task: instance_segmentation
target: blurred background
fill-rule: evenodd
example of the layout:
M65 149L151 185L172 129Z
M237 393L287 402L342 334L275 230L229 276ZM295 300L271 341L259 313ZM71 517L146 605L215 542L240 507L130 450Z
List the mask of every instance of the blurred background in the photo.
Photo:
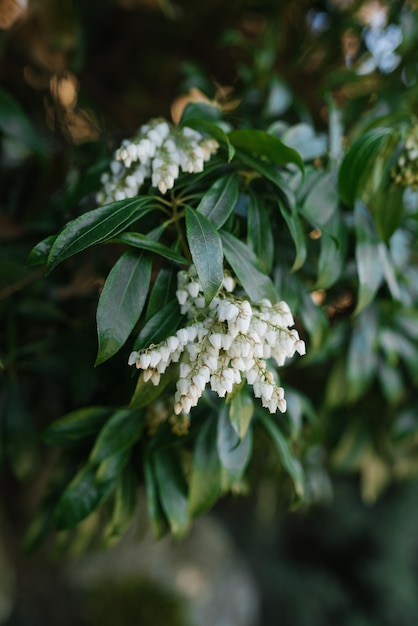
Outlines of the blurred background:
M390 2L354 0L229 0L89 0L0 0L0 386L0 624L7 626L127 626L131 624L183 626L415 626L418 622L418 485L415 480L418 424L413 389L399 390L390 377L386 381L391 390L391 423L380 413L381 394L373 385L366 390L360 410L355 401L340 405L338 384L327 388L331 408L311 430L310 480L313 503L294 511L287 510L286 483L278 481L274 462L261 471L255 462L251 470L255 486L245 494L223 500L212 513L201 518L182 543L167 537L155 544L147 527L143 493L137 520L121 542L104 550L88 521L79 533L44 541L31 525L36 542L27 533L49 479L57 451L45 450L36 437L53 419L86 404L124 404L134 384L125 374L126 349L97 370L92 368L96 352L95 309L112 250L84 254L82 264L70 260L45 280L42 268L27 267L26 258L33 245L91 206L101 173L115 147L151 117L177 118L185 99L215 101L238 123L265 127L274 120L307 121L320 132L327 131L329 96L342 112L347 135L367 117L399 110L415 115L418 97L418 18L415 0ZM316 378L305 381L317 406L326 392L318 384L335 366L319 364ZM384 433L393 428L393 438L402 444L394 454ZM341 310L332 312L333 320L352 312L342 301ZM418 369L418 349L415 341L410 370ZM265 454L261 440L255 459ZM381 457L369 446L376 441ZM411 404L401 404L406 393Z

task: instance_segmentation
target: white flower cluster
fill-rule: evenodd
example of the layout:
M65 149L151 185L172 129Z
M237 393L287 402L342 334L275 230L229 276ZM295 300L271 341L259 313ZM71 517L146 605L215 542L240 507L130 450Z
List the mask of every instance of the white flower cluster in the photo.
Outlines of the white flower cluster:
M267 367L266 359L274 359L279 366L296 353L305 354L305 345L295 329L290 329L294 322L290 309L284 301L274 305L267 299L253 304L232 294L236 284L231 276L225 276L222 288L216 297L206 307L201 285L193 266L189 272L179 271L177 297L183 314L187 314L190 323L161 343L130 355L129 364L143 370L144 381L150 380L155 385L159 384L161 376L171 363L180 361L180 376L177 382L174 408L175 414L188 413L197 403L207 385L222 398L236 386L245 381L252 386L255 397L260 398L263 406L273 413L278 409L282 412L287 411L283 388L276 384L273 373Z
M173 187L180 172L197 173L203 171L205 162L215 153L219 146L215 139L203 137L199 132L187 127L176 127L163 120L155 119L140 128L138 134L131 140L124 140L116 152L110 166L110 172L103 174L101 180L103 187L97 197L98 204L103 204L118 200L135 197L146 179L151 177L151 184L163 194Z

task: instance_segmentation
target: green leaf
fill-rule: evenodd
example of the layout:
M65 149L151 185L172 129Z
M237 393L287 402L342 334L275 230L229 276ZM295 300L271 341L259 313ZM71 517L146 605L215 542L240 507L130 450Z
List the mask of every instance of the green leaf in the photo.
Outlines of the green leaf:
M182 256L166 246L146 236L136 232L124 232L116 238L111 241L118 243L126 244L133 247L149 251L168 259L184 265L190 263Z
M245 435L241 440L230 420L228 407L224 407L219 413L217 428L217 450L223 469L223 485L224 489L229 489L232 484L241 478L247 466L251 456L252 446L252 428L247 428Z
M213 106L195 103L190 103L185 109L179 126L187 126L202 133L210 136L217 140L219 144L226 147L228 154L228 163L233 159L235 152L234 148L230 142L229 137L221 127L222 121L222 113L218 108Z
M296 255L292 266L291 271L294 272L301 268L305 262L307 253L306 241L301 221L297 212L296 205L292 204L291 207L291 212L289 213L283 202L278 202L281 214L287 225L296 249Z
M178 380L178 370L175 365L169 367L165 374L161 378L159 385L154 386L151 381L144 382L143 375L139 376L137 384L129 406L133 409L137 409L144 408L162 394L166 387L174 380Z
M377 320L377 313L375 307L370 307L361 312L356 319L351 337L347 360L347 397L348 402L354 402L363 395L370 385L376 373L378 363L376 345L376 340L378 327Z
M223 280L223 262L222 241L217 231L210 221L203 215L186 206L186 228L187 238L192 258L197 271L198 276L203 289L206 304L210 303L219 290Z
M285 165L289 163L296 164L303 172L304 164L302 159L297 151L287 146L276 137L261 130L245 129L231 131L228 136L233 146L238 149L265 159L275 165Z
M115 482L119 477L130 459L131 453L131 449L129 448L118 451L102 460L99 465L96 472L96 482L100 484L104 483Z
M50 445L71 445L75 442L98 433L112 411L112 408L96 406L98 407L90 407L77 410L68 414L51 424L46 430L43 435L43 440Z
M145 424L145 419L143 413L137 410L131 409L120 409L113 414L101 430L98 436L90 455L90 459L91 463L99 463L108 457L132 447L135 442L140 438L143 432Z
M52 246L48 259L48 272L64 260L81 251L93 245L107 241L115 237L132 223L154 210L154 198L149 196L113 202L88 212L69 222L59 234Z
M315 180L313 187L308 193L304 201L302 212L304 216L314 227L322 229L333 217L337 211L339 202L335 171L331 171L325 173Z
M273 302L277 302L277 296L275 288L269 277L258 269L256 257L249 247L229 233L225 231L220 231L225 257L251 300L258 301L267 298Z
M248 207L247 230L247 236L249 245L256 255L260 269L267 274L271 271L274 258L274 246L273 233L269 216L267 209L260 201L259 197L255 194L251 194Z
M387 188L379 189L370 200L370 204L377 231L384 242L388 242L391 236L400 225L403 215L403 194L404 190L400 185L392 184Z
M371 172L375 158L384 147L385 143L390 140L393 130L392 128L378 127L361 134L354 142L345 156L341 164L339 171L339 179L338 183L340 195L344 203L351 207L357 198L361 197L361 192L364 185Z
M345 225L342 219L336 214L328 224L327 232L322 232L320 240L321 249L318 266L318 277L314 289L327 289L335 283L341 275L345 267L347 244L347 234Z
M189 498L189 514L194 517L200 514L211 507L218 499L221 495L222 491L221 478L221 466L217 451L217 421L211 415L201 427L194 446L193 457L190 479Z
M149 287L151 275L151 259L144 253L137 253L133 251L126 251L112 269L106 281L99 300L97 311L97 327L99 348L95 365L102 363L115 354L124 344L139 318L145 303Z
M246 387L242 387L233 397L230 403L229 414L229 418L232 426L241 440L243 439L251 423L254 412L254 407L252 399Z
M149 301L146 313L146 320L150 319L154 315L164 306L170 301L176 298L175 294L177 287L177 273L171 268L162 268L156 278L152 290L150 294Z
M282 433L274 417L268 415L264 415L260 418L261 422L269 433L277 449L284 468L289 474L293 481L296 493L301 498L303 497L304 489L304 475L302 467L298 459L293 455L288 441Z
M382 268L379 256L379 239L375 231L371 217L363 202L357 201L355 205L354 214L356 241L355 255L359 281L359 288L356 308L355 313L359 313L364 308L369 305L375 296L378 289L381 284L383 276Z
M162 508L169 522L172 533L177 536L182 536L187 531L189 524L187 490L185 480L178 460L174 452L166 449L157 451L153 453L153 468L155 476Z
M8 138L18 142L39 158L43 160L47 155L45 143L42 137L36 130L29 118L17 100L4 90L0 88L0 130Z
M36 265L47 264L49 254L53 244L57 236L55 235L50 235L41 241L33 248L29 254L27 261L27 265L31 266Z
M177 301L173 300L164 306L151 317L146 322L142 328L134 344L134 349L136 351L154 344L158 344L166 339L174 333L178 327L182 316Z
M236 157L246 165L260 174L275 185L277 189L282 192L285 185L285 182L281 173L276 165L273 165L249 154L241 150L236 150Z
M169 529L167 519L162 508L152 463L152 455L147 454L144 459L144 475L147 504L147 509L152 531L155 538L158 539L165 535Z
M239 185L237 176L234 174L227 174L217 179L203 196L196 210L207 217L214 225L218 229L223 225L234 210L238 200L239 194Z
M82 468L76 475L67 487L61 497L54 511L54 518L55 524L58 530L66 530L72 528L91 514L109 497L115 486L114 482L100 483L96 483L96 466L88 466Z
M117 479L115 494L115 501L112 516L106 533L111 537L119 537L127 530L131 523L137 507L138 500L137 477L131 465L127 465Z

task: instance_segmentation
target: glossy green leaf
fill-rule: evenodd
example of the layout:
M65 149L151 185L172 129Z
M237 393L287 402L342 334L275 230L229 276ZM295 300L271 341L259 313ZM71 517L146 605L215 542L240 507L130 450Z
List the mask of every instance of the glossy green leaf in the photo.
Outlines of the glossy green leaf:
M248 391L247 387L243 387L234 395L230 403L229 410L229 418L232 426L240 439L243 439L251 423L254 412L254 406L253 401Z
M353 143L341 164L339 171L339 179L338 183L340 195L344 203L351 207L360 196L361 191L373 165L374 160L381 150L385 142L389 140L393 130L386 127L378 127L361 134Z
M200 514L212 506L218 499L221 495L222 491L221 478L221 466L217 450L217 424L215 416L210 416L201 427L194 446L191 472L190 476L189 501L189 514L193 517Z
M273 232L271 226L270 217L267 209L258 196L252 193L248 206L247 229L247 235L248 243L255 254L257 258L260 269L267 274L271 271L274 257L274 247Z
M268 298L273 302L277 302L277 296L275 288L269 277L258 268L257 260L254 254L250 248L238 239L226 231L220 231L225 256L227 260L250 299L254 301L258 301L264 298Z
M314 227L323 229L326 224L333 218L338 208L339 201L337 187L336 175L334 171L330 171L325 173L315 180L313 186L306 196L303 205L302 212L304 216Z
M98 466L96 473L96 482L102 484L117 481L130 459L131 453L131 449L124 449L114 453L102 460Z
M147 405L151 403L162 394L166 387L172 382L178 378L178 371L175 365L171 365L161 379L158 385L153 385L151 381L144 382L142 374L139 376L137 384L130 403L130 408L135 409L145 408Z
M47 444L54 445L70 445L84 438L97 434L113 410L107 407L94 406L77 410L68 414L51 424L44 433L43 439Z
M115 486L114 482L100 483L96 482L96 466L86 466L79 471L64 491L55 509L54 516L54 521L58 530L64 530L72 528L91 514L109 497Z
M185 481L178 459L173 451L167 449L157 451L153 453L153 468L162 508L169 522L171 530L174 535L181 536L187 531L190 521L188 513L188 508L187 489Z
M103 427L100 432L90 455L90 461L97 464L108 457L132 447L137 440L141 437L145 426L145 419L142 412L134 409L120 409L113 414Z
M212 124L222 118L222 112L219 107L203 102L189 102L184 109L179 126L188 126L194 129L196 124L203 122L211 122Z
M403 195L404 189L399 185L392 184L387 188L383 188L378 190L371 199L370 204L377 231L384 242L388 242L391 236L400 225L403 217Z
M320 244L321 248L318 265L318 276L314 289L326 289L333 285L340 277L345 268L347 245L347 236L345 224L341 218L337 215L330 220L327 226L327 232L323 232L320 239Z
M165 535L169 529L168 522L163 510L160 499L152 462L152 455L147 454L144 459L144 477L146 493L147 509L152 531L155 539L158 539Z
M257 157L237 149L236 152L236 158L256 172L274 184L281 193L285 184L283 177L277 166L264 161Z
M297 151L287 146L276 137L261 130L245 129L241 129L230 132L228 137L235 148L268 160L271 163L275 165L285 165L291 163L295 164L303 171L304 167L303 160Z
M148 347L153 344L157 344L171 336L177 329L182 316L177 301L173 300L164 306L151 317L146 322L142 328L134 344L134 350L139 350Z
M99 300L97 311L98 353L95 365L102 363L115 354L124 344L139 318L145 303L148 293L151 276L151 260L144 252L127 251L113 267L106 281Z
M155 279L149 298L146 314L146 321L152 317L164 306L175 298L175 293L177 289L177 272L172 268L162 268Z
M289 212L283 203L279 201L279 206L282 216L286 223L296 248L296 255L292 266L291 271L294 272L301 268L305 262L307 254L306 240L301 221L298 214L296 206L292 205Z
M235 482L241 478L247 466L251 456L252 448L252 429L248 427L242 440L237 433L230 420L228 407L224 407L219 413L217 428L217 451L224 471L223 476L223 486L227 489Z
M377 313L374 307L369 307L359 314L355 321L348 351L346 379L347 379L347 399L352 402L356 401L369 387L376 373L378 363L376 342L377 332Z
M136 232L126 232L111 241L124 244L137 248L149 251L180 264L184 265L184 264L188 265L189 263L184 257L166 246L146 236Z
M119 476L116 484L114 505L111 519L107 531L108 535L112 537L119 537L127 530L131 523L138 504L138 495L137 476L133 469L132 465L127 465L123 470Z
M379 239L375 231L371 217L366 207L358 200L355 205L354 215L356 240L355 256L356 260L359 282L359 287L356 311L357 314L364 308L369 305L375 296L382 281L383 275L382 268L379 256Z
M50 235L38 243L31 251L28 257L27 263L29 266L45 264L47 263L49 254L53 244L56 238L56 235Z
M290 447L289 442L284 436L278 425L275 417L268 415L264 415L260 418L261 422L269 433L277 449L284 468L289 474L292 479L296 493L300 498L303 497L304 489L304 474L303 469L298 459L293 454Z
M56 238L48 257L48 272L64 260L81 251L93 245L107 241L115 237L123 231L134 222L155 209L153 196L136 198L114 202L85 213L68 223Z
M186 206L186 227L187 239L194 264L196 268L199 279L203 289L206 304L210 303L218 291L222 283L223 277L223 259L222 242L218 232L213 225L205 216Z
M227 220L234 210L239 196L239 185L237 176L234 174L227 174L217 179L210 187L203 196L196 210L204 215L213 223L216 228L220 228Z

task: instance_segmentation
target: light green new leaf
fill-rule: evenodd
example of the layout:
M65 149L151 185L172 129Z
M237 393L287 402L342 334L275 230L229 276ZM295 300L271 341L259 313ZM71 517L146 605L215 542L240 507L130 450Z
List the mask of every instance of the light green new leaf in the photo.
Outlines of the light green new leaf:
M276 137L261 130L245 129L231 131L228 136L233 146L238 149L266 160L275 165L285 165L291 163L295 164L303 171L304 167L303 160L297 151L287 146Z
M169 337L177 329L182 318L177 300L173 300L160 308L153 316L148 319L142 328L134 344L134 350L139 350L147 347L153 344L157 344Z
M364 308L372 301L382 281L383 277L382 267L379 255L379 239L375 231L372 219L366 207L361 201L357 201L355 205L354 214L356 241L355 255L359 281L359 287L357 303L355 313L359 313Z
M259 197L252 193L249 201L248 210L247 225L248 241L257 258L260 269L267 274L271 271L274 257L274 246L273 233L269 216L267 209L260 201Z
M173 451L165 449L154 452L152 457L154 474L156 481L160 501L163 510L169 522L171 530L174 535L181 536L187 531L190 521L188 513L188 508L187 489L183 474L178 459Z
M43 439L47 444L61 446L72 445L82 439L97 434L111 413L113 409L106 407L97 406L80 409L72 412L52 423L46 430L43 435Z
M289 474L293 481L296 493L300 498L303 497L304 489L304 474L303 469L298 459L293 454L290 447L289 442L282 433L278 425L274 416L264 415L259 419L269 433L278 451L284 468Z
M250 425L254 412L254 406L253 401L246 387L243 387L234 395L230 403L229 414L229 418L232 426L241 440L243 439Z
M221 466L217 450L217 424L214 416L210 416L200 428L195 444L193 452L193 458L190 478L189 499L189 514L193 517L198 515L212 506L221 495L222 491L221 478Z
M81 251L93 245L107 241L115 237L123 231L134 222L154 210L154 197L143 197L114 202L85 213L68 223L58 235L49 253L47 268L49 272L64 260Z
M96 466L88 466L82 468L76 475L64 491L54 511L54 521L58 530L66 530L72 528L91 514L109 497L115 486L115 482L99 483L96 482Z
M102 363L112 356L123 346L141 314L148 293L151 275L151 261L145 253L137 253L133 251L127 251L118 261L112 269L106 281L99 300L97 312L97 325L99 349L95 365Z
M187 239L194 265L195 265L199 279L203 289L206 304L209 304L217 293L223 281L223 259L222 242L218 232L213 225L205 216L186 206L186 229Z
M126 244L133 247L149 251L180 264L188 264L188 261L181 255L164 245L146 236L136 232L124 232L116 238L112 240L112 242Z
M238 200L239 194L239 188L238 179L235 174L227 174L217 179L203 196L196 210L206 216L214 225L218 229L223 225L234 210Z
M93 463L99 463L106 458L132 447L142 434L145 426L145 421L143 413L137 410L129 409L120 409L113 414L100 431L90 455L90 461Z
M225 231L220 231L225 257L251 300L258 301L267 298L273 302L277 302L277 294L274 286L269 277L258 269L256 257L249 247L229 233Z

